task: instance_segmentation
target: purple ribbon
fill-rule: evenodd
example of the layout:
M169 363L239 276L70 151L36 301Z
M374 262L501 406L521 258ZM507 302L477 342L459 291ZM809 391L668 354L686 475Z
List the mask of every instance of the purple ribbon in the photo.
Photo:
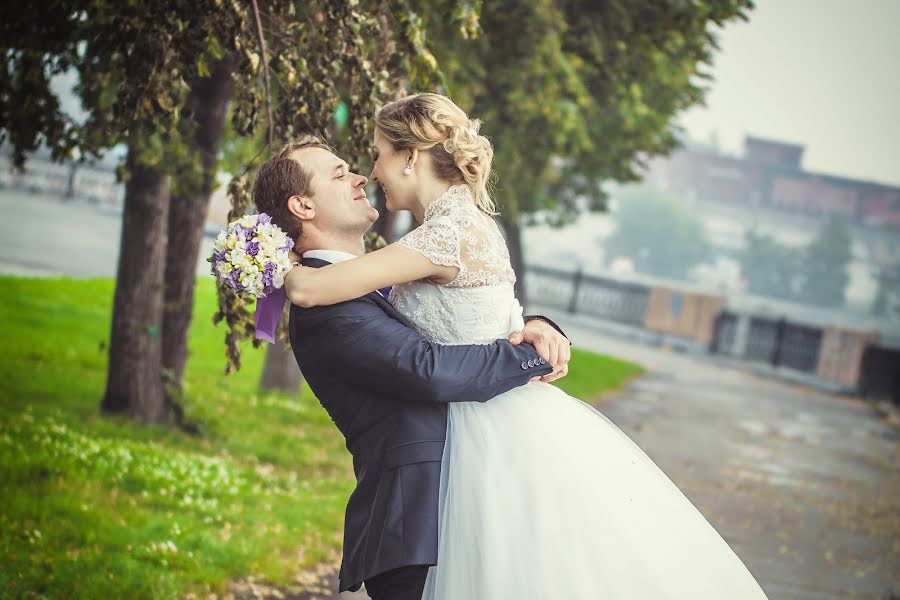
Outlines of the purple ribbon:
M255 327L256 330L255 335L257 339L261 339L270 343L275 343L275 336L276 330L283 312L284 305L287 298L284 286L261 298L257 299L256 304Z

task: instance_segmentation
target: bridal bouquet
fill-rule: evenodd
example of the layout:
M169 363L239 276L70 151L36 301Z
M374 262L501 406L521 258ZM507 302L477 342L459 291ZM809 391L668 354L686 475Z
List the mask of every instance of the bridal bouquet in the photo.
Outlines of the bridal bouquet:
M230 223L227 229L219 234L214 243L213 254L208 260L212 265L212 274L241 295L262 298L284 285L284 276L293 267L288 255L295 243L278 226L272 223L270 215L262 214L244 216Z
M294 248L294 241L276 225L272 223L270 215L262 214L244 216L230 223L228 227L218 235L214 243L212 256L207 259L212 265L211 271L220 281L242 296L256 298L256 336L274 343L274 334L286 297L283 287L285 274L293 267L288 253Z

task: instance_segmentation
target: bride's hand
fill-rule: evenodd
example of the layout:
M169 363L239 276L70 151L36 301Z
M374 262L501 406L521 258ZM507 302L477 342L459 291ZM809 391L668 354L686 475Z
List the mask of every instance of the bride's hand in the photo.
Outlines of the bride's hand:
M534 346L539 355L547 361L553 368L552 372L539 378L535 378L547 383L568 375L568 363L571 356L570 343L568 339L553 327L544 321L537 319L530 319L521 332L513 332L508 337L509 341L516 345L524 341Z

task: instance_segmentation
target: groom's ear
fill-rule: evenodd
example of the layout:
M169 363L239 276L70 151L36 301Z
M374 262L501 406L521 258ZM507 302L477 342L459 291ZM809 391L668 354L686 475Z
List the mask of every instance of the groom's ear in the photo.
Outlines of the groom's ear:
M288 211L302 221L307 221L315 218L315 204L312 199L304 196L299 196L295 195L290 197L288 200Z

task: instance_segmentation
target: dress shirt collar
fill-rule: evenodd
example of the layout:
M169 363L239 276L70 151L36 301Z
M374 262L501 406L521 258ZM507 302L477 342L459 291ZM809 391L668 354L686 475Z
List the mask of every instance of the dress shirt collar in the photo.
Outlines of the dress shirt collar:
M347 252L336 250L310 250L303 253L303 258L313 258L323 260L333 264L356 258L357 256Z

